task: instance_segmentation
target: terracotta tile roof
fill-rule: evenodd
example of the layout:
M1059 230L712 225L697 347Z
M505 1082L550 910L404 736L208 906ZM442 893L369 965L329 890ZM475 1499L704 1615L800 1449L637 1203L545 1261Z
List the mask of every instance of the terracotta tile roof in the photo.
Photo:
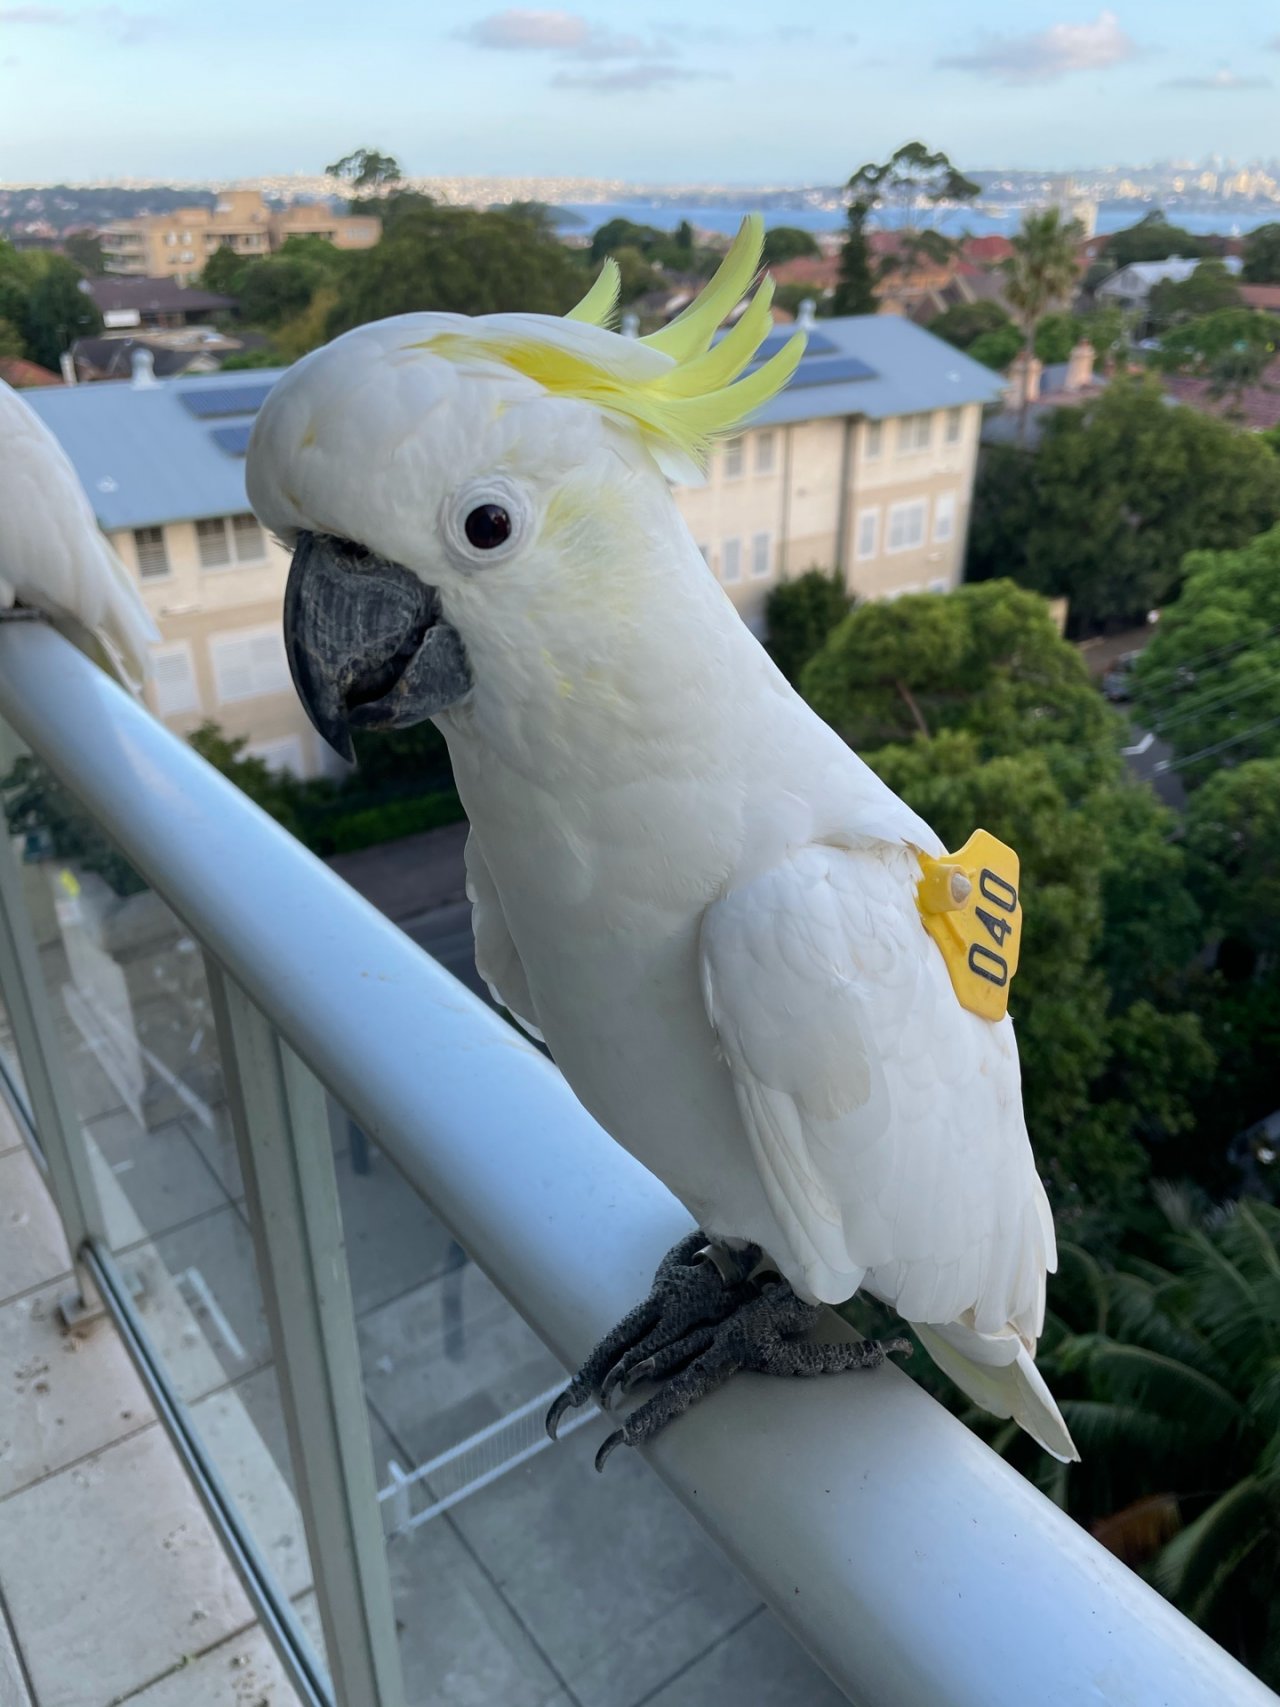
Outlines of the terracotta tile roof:
M1164 391L1173 399L1206 413L1226 419L1251 430L1267 430L1280 425L1280 356L1270 363L1256 383L1237 392L1235 387L1220 391L1208 377L1172 374L1164 380Z
M776 284L810 285L819 290L833 290L838 282L840 259L838 254L827 256L800 256L773 266L769 270Z
M59 385L63 383L60 375L38 364L22 358L0 357L0 380L14 389L51 385Z
M1008 258L1014 252L1011 240L997 233L982 236L966 238L961 245L961 251L965 260L988 266L996 265Z
M1280 284L1246 284L1239 286L1239 294L1245 305L1257 310L1280 313Z

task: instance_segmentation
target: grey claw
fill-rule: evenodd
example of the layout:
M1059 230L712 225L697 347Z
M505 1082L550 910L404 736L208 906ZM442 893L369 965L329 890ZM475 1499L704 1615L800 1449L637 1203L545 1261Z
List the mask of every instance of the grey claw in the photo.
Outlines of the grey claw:
M547 1412L545 1424L549 1438L554 1442L556 1441L558 1428L567 1410L583 1402L574 1395L574 1388L570 1386L558 1396Z
M656 1365L656 1359L651 1356L632 1367L625 1375L622 1380L622 1390L624 1394L629 1394L633 1388L651 1377Z
M609 1435L598 1450L594 1460L596 1472L602 1472L608 1458L617 1447L625 1443L625 1433L621 1429Z
M601 1387L598 1401L601 1411L610 1410L612 1396L620 1383L626 1391L627 1368L624 1360L619 1360L610 1370Z

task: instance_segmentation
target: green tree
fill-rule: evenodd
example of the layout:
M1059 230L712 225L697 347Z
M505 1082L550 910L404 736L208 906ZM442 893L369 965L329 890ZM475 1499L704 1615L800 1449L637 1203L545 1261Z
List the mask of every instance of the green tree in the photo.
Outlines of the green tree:
M35 253L19 257L26 263L29 281L26 298L18 322L29 359L57 372L61 355L79 338L94 335L102 330L102 317L91 299L81 288L82 278L78 268L64 256Z
M96 232L83 231L70 234L63 240L63 252L86 276L100 276L106 273L106 262L102 252L100 235Z
M0 357L9 358L21 358L24 353L25 345L20 329L7 319L0 319Z
M624 217L616 217L603 224L593 232L589 253L591 261L598 265L607 255L615 255L620 248L631 248L646 256L651 254L667 235L655 227L638 223Z
M1106 240L1105 255L1112 268L1119 268L1135 262L1167 259L1174 256L1189 258L1206 256L1215 253L1212 243L1168 222L1163 212L1158 210L1146 215L1134 225L1111 234Z
M1186 407L1169 407L1155 382L1116 379L1101 396L1075 408L1050 412L1036 454L996 446L984 456L976 484L967 573L974 580L1008 576L1041 593L1068 598L1073 629L1085 633L1108 621L1140 619L1178 593L1185 554L1197 547L1237 548L1280 517L1280 461L1254 437Z
M1002 333L1010 329L1016 331L1012 319L999 304L988 299L981 299L971 303L963 303L952 306L930 321L927 330L961 350L968 352L977 338L986 333Z
M518 310L562 314L583 294L586 282L582 268L562 245L537 233L522 222L491 213L434 207L414 210L386 232L375 248L350 253L337 286L337 301L327 326L330 337L364 321L425 309L476 314Z
M1066 363L1072 350L1082 334L1082 326L1077 316L1070 312L1047 313L1036 327L1034 351L1037 358L1046 365Z
M218 294L237 297L241 278L248 268L258 263L258 258L248 259L237 254L230 245L224 243L218 247L205 263L200 281L205 290Z
M765 607L767 648L774 661L792 684L796 683L804 666L821 648L832 631L848 612L852 602L838 573L814 567L791 580L778 583L768 594Z
M999 329L982 333L973 340L967 352L975 360L999 372L1004 372L1023 348L1023 338L1017 327L1011 323Z
M1152 326L1157 330L1175 325L1182 321L1241 306L1239 287L1221 259L1211 258L1200 261L1190 276L1184 280L1162 280L1151 289L1148 305L1148 316Z
M1206 911L1220 930L1249 944L1265 957L1280 952L1280 782L1280 756L1249 760L1234 768L1215 772L1193 793L1188 807L1187 844L1193 879Z
M299 808L307 793L306 787L289 773L273 771L259 756L247 754L248 737L229 737L214 721L205 721L188 737L190 744L207 762L235 783L252 800L296 836L302 836Z
M625 305L648 293L663 288L663 275L649 263L640 250L628 245L613 251L613 258L618 265L620 277L619 302Z
M0 785L3 792L5 817L9 836L27 839L44 856L71 863L101 876L116 895L127 896L144 890L144 882L104 834L96 821L35 755L23 753Z
M1280 1626L1274 1613L1280 1578L1280 1210L1250 1199L1207 1213L1190 1194L1165 1190L1159 1198L1167 1220L1162 1234L1155 1228L1142 1253L1125 1253L1111 1270L1070 1244L1063 1251L1063 1280L1051 1291L1052 1314L1039 1360L1081 1451L1082 1463L1068 1467L1031 1459L1012 1425L984 1430L1101 1540L1270 1685L1280 1685Z
M1280 223L1270 222L1257 227L1244 238L1243 277L1249 283L1280 283Z
M955 168L944 152L931 152L915 140L900 147L886 162L866 162L847 182L847 229L834 305L835 314L875 313L876 270L872 266L868 233L869 224L876 216L903 237L898 254L887 265L910 265L924 254L936 257L952 248L931 223L945 205L973 201L980 187Z
M1133 676L1136 715L1165 738L1184 762L1203 752L1204 759L1188 764L1183 774L1192 785L1226 766L1256 757L1280 759L1280 526L1234 550L1192 552L1184 559L1181 597L1163 615L1157 634L1138 661Z
M374 194L386 190L399 183L403 176L399 163L394 157L374 149L360 148L341 158L325 168L325 175L342 181L357 195L362 191Z
M766 266L774 266L795 258L820 256L821 249L813 235L803 229L786 226L774 226L766 230L761 258Z
M1042 211L1028 213L1018 234L1012 240L1013 252L1006 263L1006 296L1021 324L1027 363L1034 357L1037 329L1048 312L1069 300L1077 279L1077 246L1083 231L1077 222L1064 220L1058 208L1054 207ZM1019 417L1019 442L1025 444L1030 405L1029 387L1023 385Z
M1280 317L1244 308L1227 307L1188 321L1167 332L1162 338L1156 364L1161 370L1171 372L1210 372L1236 354L1253 352L1265 366L1280 348Z

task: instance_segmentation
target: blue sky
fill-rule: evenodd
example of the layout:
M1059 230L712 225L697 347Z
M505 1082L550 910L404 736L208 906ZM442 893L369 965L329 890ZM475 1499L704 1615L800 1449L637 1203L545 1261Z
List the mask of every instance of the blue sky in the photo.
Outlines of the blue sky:
M0 182L128 176L217 178L318 168L359 144L389 149L410 173L616 176L627 180L765 183L834 182L916 134L969 168L1002 165L1057 167L1219 155L1241 160L1280 153L1280 7L1266 0L1158 0L990 0L978 9L943 0L778 3L774 0L636 0L626 8L506 9L436 0L218 0L195 5L186 0L0 0Z

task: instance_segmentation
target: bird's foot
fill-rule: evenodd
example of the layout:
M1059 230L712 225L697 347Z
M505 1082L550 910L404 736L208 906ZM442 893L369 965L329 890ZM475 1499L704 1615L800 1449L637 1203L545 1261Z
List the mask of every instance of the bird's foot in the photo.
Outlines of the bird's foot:
M600 1448L595 1460L598 1471L616 1446L642 1444L740 1369L780 1376L811 1376L880 1366L888 1352L912 1349L908 1340L819 1342L808 1337L826 1307L804 1303L771 1269L756 1274L762 1258L758 1246L734 1251L711 1245L699 1231L674 1246L658 1268L650 1296L601 1341L547 1414L547 1428L553 1439L564 1412L595 1397L605 1410L616 1393L626 1394L641 1383L662 1383L657 1393L634 1410Z

